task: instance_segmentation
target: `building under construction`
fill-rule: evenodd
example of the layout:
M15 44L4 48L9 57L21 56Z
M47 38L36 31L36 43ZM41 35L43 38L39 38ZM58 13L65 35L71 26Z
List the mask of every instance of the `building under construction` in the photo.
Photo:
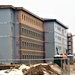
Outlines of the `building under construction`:
M45 57L48 58L52 58L56 55L59 55L66 54L67 50L66 52L67 48L67 29L69 28L57 20L55 19L44 19L44 23L45 35Z
M53 58L54 56L55 55L66 54L67 44L67 34L66 29L69 29L66 26L57 20L55 19L43 19L34 14L27 10L22 7L16 7L9 5L0 5L0 59L11 59L10 63L14 62L13 61L12 59L38 59Z
M43 39L44 36L43 31L44 33L43 20L41 18L32 13L25 9L21 7L14 7L10 5L1 5L0 8L0 50L1 48L0 53L0 59L20 59L18 58L23 59L43 59L44 57L44 47L43 49L44 43L43 45L44 41L44 37ZM10 62L12 62L11 60Z

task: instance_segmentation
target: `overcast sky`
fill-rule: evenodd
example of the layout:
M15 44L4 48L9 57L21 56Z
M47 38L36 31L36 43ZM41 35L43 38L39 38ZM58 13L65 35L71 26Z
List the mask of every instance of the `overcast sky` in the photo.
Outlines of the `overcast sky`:
M65 25L69 27L68 32L71 32L74 36L75 34L75 0L0 0L0 5L12 5L18 7L23 7L37 15L41 17L48 18L53 18L57 19ZM73 41L75 41L75 37L73 37ZM74 48L75 50L75 47Z

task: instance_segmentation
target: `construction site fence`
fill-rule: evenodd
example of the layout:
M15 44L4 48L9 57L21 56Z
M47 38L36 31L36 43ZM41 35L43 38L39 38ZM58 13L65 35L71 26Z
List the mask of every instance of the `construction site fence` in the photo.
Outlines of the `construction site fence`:
M69 58L65 59L61 58L48 58L46 59L0 59L0 65L6 64L11 64L9 65L18 64L24 64L30 66L28 65L32 65L42 63L47 63L50 64L48 63L56 64L61 68L61 72L63 70L64 73L67 73L63 75L70 75L70 59ZM1 67L2 66L0 66L0 67ZM62 75L62 74L61 73L61 75Z

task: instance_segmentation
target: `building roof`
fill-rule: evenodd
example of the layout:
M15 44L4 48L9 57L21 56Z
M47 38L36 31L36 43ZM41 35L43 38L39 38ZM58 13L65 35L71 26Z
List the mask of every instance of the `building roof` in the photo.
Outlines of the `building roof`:
M0 5L0 9L8 8L16 10L21 10L33 16L38 19L43 21L43 19L36 15L26 9L22 7L15 7L11 5Z
M53 21L57 23L66 29L68 29L68 27L62 23L60 22L56 19L50 19L44 18L44 20L43 18L44 22L53 22Z

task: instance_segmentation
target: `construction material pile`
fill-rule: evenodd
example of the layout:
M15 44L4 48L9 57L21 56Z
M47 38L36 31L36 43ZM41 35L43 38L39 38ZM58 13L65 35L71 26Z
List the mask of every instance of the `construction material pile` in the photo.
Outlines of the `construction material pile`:
M0 71L0 75L61 75L61 69L58 65L54 64L46 64L40 63L42 64L38 64L27 66L23 64L18 66L11 69L6 70L2 70Z
M28 75L32 74L30 75L60 75L61 74L61 70L59 66L55 64L34 64L36 65L32 65L30 69L28 70L26 74Z

